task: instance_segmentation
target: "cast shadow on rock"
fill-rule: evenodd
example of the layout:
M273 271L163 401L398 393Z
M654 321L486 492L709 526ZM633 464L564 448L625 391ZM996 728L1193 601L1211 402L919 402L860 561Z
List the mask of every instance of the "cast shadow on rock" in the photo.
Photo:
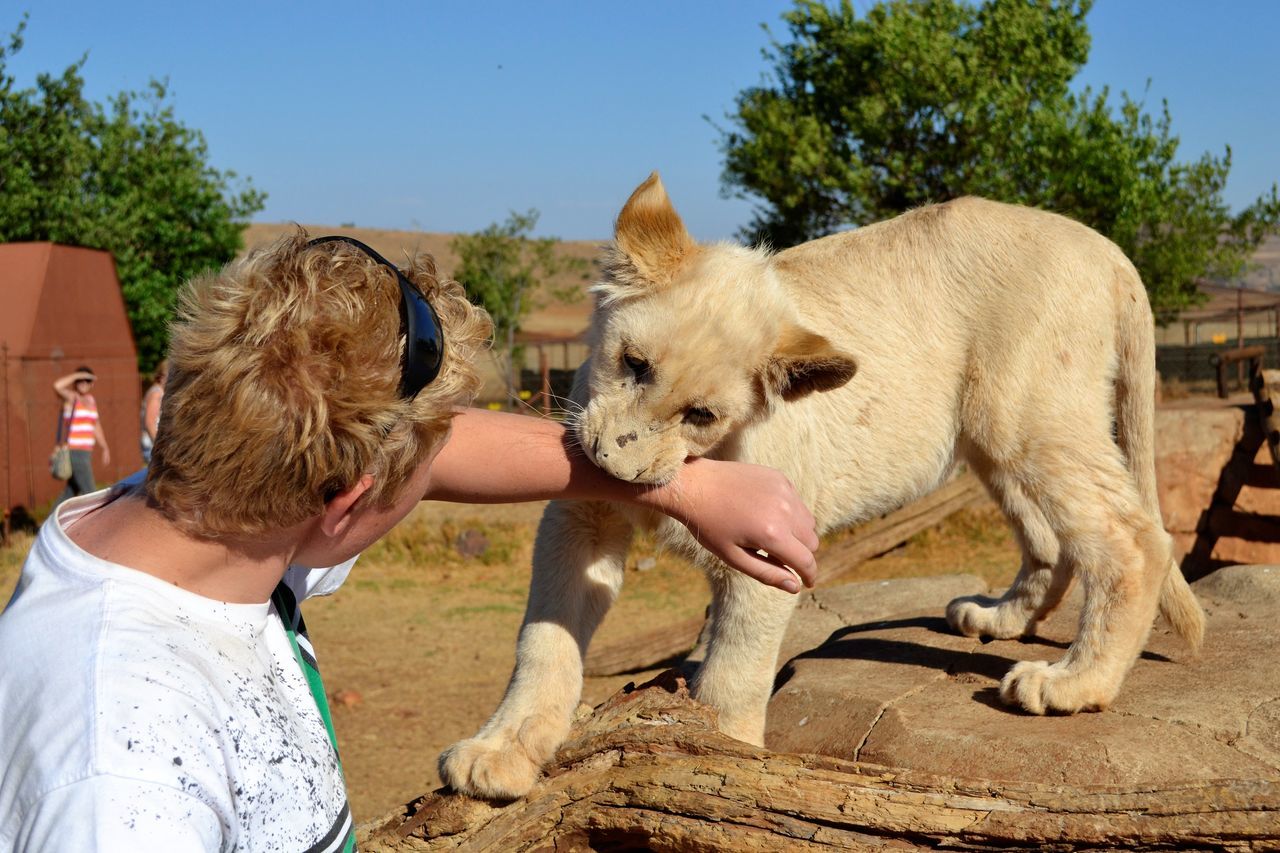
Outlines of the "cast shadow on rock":
M951 674L970 673L998 680L1016 661L992 654L934 646L910 640L885 637L884 633L921 628L932 633L953 636L944 619L938 617L920 616L890 620L881 620L843 627L836 630L821 644L792 658L779 670L774 687L775 693L795 675L795 664L802 660L829 659L862 660L931 668L946 671ZM862 637L856 635L875 631L882 636Z
M973 675L999 682L1020 657L1006 657L985 651L992 642L1017 643L1021 645L1036 645L1065 650L1070 644L1032 635L1014 640L1000 641L982 640L981 651L931 645L913 640L892 638L883 634L918 629L949 637L959 637L941 617L919 616L870 622L838 628L821 644L790 659L778 671L774 685L774 694L795 676L797 661L829 659L860 660L938 669L952 676ZM974 700L1013 713L1020 713L1002 704L996 687L986 687L974 693ZM1144 650L1142 659L1171 663L1168 657ZM877 632L880 636L864 637L856 635Z

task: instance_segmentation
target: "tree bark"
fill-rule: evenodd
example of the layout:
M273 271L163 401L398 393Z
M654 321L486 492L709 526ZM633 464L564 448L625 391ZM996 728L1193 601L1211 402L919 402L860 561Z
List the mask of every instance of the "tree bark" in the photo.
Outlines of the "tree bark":
M438 790L360 829L360 847L367 851L614 851L625 850L708 851L931 850L940 846L971 850L1280 850L1280 781L1230 780L1152 788L1113 786L1081 788L946 777L813 755L771 753L731 739L717 731L714 711L693 701L674 670L637 689L628 687L578 722L544 777L526 797L508 804L489 803Z

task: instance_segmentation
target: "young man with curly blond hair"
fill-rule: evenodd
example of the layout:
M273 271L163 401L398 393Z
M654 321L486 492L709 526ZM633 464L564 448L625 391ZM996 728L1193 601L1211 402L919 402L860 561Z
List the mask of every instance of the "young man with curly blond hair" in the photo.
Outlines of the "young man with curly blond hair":
M761 548L811 581L816 543L812 517L783 476L767 468L706 460L692 461L667 485L643 487L611 479L573 451L559 423L464 408L480 385L472 364L488 340L490 323L456 283L438 278L431 258L419 255L402 271L348 237L308 241L301 232L189 284L171 334L170 370L153 457L144 479L65 502L40 532L0 626L0 850L350 850L354 836L332 726L296 602L337 589L360 554L425 498L479 502L572 498L626 501L662 511L684 522L718 557L766 583L797 591L792 573L756 554Z

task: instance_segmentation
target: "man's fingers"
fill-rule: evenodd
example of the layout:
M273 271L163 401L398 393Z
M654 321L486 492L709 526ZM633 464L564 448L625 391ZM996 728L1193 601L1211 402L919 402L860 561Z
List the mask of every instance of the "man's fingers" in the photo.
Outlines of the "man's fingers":
M794 555L789 558L778 552L771 553L758 548L755 555L773 569L770 575L778 579L789 578L800 581L804 586L812 588L816 581L817 565L811 552L797 544L790 552ZM771 581L764 581L771 585L785 588Z
M766 549L766 558L776 565L785 566L796 572L803 580L806 586L812 586L816 579L816 561L813 553L816 549L816 543L812 548L800 538L789 537L784 540L773 544L772 549Z
M743 551L740 563L736 568L743 573L756 580L769 586L791 593L798 593L802 587L799 578L795 572L783 566L777 565L766 559Z

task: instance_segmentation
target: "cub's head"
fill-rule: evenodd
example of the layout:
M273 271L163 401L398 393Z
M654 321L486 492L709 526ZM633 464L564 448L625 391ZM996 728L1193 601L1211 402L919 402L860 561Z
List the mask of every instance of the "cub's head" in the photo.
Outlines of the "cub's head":
M658 484L672 479L686 457L708 455L743 427L766 416L777 406L847 383L857 368L852 358L834 347L826 338L803 327L771 268L768 253L729 245L698 245L692 240L655 173L635 190L617 218L615 237L596 296L588 382L589 402L577 421L578 441L590 459L609 474L627 481Z

